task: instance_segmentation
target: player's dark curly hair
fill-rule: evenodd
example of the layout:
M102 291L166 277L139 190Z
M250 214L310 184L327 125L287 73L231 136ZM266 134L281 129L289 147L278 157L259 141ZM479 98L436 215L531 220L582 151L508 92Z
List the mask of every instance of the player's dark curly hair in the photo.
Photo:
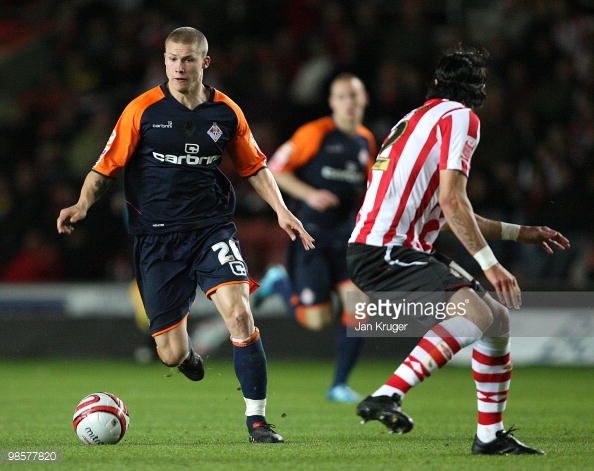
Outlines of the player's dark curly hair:
M479 108L486 100L485 86L487 71L486 66L489 54L485 49L480 49L460 46L455 49L446 52L439 60L434 73L434 79L429 86L426 98L444 98L460 102L471 108Z

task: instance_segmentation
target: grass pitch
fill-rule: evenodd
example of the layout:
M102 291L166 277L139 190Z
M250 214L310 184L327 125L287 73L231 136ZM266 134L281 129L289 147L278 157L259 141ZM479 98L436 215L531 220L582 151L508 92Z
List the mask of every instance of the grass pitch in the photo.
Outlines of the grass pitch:
M194 384L181 375L158 364L141 366L128 362L68 360L0 361L0 448L3 454L0 469L43 469L47 466L62 470L283 470L502 470L589 470L594 462L593 439L593 403L594 377L592 368L517 368L514 373L505 426L516 425L518 439L547 451L546 456L472 456L470 448L475 429L475 403L474 386L469 368L446 367L425 383L414 389L404 402L405 409L415 420L415 429L407 435L390 435L378 421L359 425L353 405L327 403L324 396L332 371L331 362L269 361L269 396L267 416L287 442L273 445L250 444L244 423L243 402L231 361L208 360L206 380ZM73 408L84 395L98 391L108 391L119 395L129 407L131 423L126 437L115 446L86 446L77 439L71 424ZM351 386L366 395L386 379L396 364L364 358L353 374ZM61 463L5 463L6 453L10 451L59 451L62 455Z

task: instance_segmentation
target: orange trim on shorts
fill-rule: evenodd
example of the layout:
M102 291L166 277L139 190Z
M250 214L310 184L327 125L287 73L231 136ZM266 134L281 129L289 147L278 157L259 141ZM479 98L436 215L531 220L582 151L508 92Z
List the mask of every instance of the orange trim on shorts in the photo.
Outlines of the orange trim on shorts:
M261 285L252 278L253 277L248 277L249 286L249 290L250 294L251 294L257 290L260 286Z
M220 288L223 286L228 285L243 283L248 283L249 285L249 280L235 280L233 281L225 282L218 285L217 285L209 290L205 293L206 297L209 297Z
M160 335L170 331L178 327L186 320L190 313L188 312L180 321L171 326L150 335L153 337L156 337Z
M246 339L244 340L238 339L231 337L230 340L233 345L233 346L240 347L246 347L252 344L257 341L260 337L260 333L258 328L256 327L255 326L255 331Z

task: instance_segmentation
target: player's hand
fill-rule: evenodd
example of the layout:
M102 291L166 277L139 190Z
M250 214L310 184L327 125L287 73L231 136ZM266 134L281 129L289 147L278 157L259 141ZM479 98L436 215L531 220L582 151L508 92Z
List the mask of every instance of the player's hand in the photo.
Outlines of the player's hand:
M496 264L496 265L487 270L484 271L485 276L495 289L498 298L500 302L509 308L518 309L521 307L521 290L515 277L500 264Z
M85 218L87 214L85 210L76 205L74 205L67 208L61 210L57 219L57 229L58 233L63 234L71 234L74 230L74 224L79 221Z
M301 240L303 247L307 250L315 248L314 242L315 240L304 228L300 220L287 210L279 213L278 216L278 221L279 225L289 236L292 241L295 241L298 235Z
M339 198L333 193L325 189L321 189L310 192L304 200L304 201L308 206L317 211L322 212L330 208L338 206L340 202Z
M569 240L559 232L545 226L522 226L518 235L518 242L540 245L545 252L549 254L553 254L555 250L566 250L571 245Z

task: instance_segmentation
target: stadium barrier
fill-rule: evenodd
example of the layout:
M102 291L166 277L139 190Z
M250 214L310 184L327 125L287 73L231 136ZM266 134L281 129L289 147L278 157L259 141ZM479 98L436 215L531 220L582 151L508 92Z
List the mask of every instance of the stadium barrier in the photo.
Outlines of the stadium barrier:
M45 284L0 284L0 358L56 357L107 358L133 358L139 347L149 345L148 335L137 327L134 306L130 297L130 283L79 283L73 284L49 283ZM541 325L548 321L556 329L553 335L513 337L512 342L514 364L579 365L594 365L594 307L569 310L558 306L546 307L523 309L513 313L512 328L516 324L520 333L528 331L527 325ZM262 332L268 356L282 358L332 358L334 354L335 329L314 332L304 329L288 316L279 298L269 298L255 313L256 323ZM224 327L212 303L200 292L191 310L189 329L196 344L204 348L211 355L228 355L231 349ZM364 356L400 361L416 343L417 337L374 337L365 340ZM453 364L466 365L470 360L470 349L464 349L454 360Z

